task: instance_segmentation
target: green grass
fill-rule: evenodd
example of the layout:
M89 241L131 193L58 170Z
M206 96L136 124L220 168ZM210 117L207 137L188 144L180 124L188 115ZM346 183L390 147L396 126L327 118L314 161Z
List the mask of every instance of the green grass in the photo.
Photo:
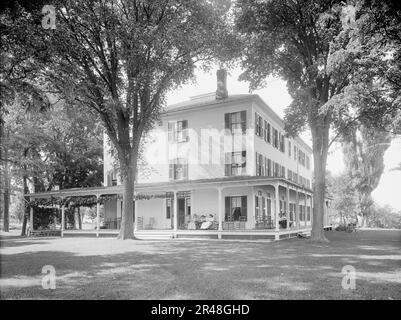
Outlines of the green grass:
M0 241L1 272L0 287L2 299L401 299L401 231L360 231L352 234L333 231L326 234L331 242L327 244L314 244L305 239L284 240L280 242L205 240L137 241L132 240L122 241L104 238L75 238L29 239L3 235ZM341 286L342 276L341 271L344 265L353 265L357 271L356 290L344 290ZM53 265L56 270L56 290L44 290L41 285L43 265Z

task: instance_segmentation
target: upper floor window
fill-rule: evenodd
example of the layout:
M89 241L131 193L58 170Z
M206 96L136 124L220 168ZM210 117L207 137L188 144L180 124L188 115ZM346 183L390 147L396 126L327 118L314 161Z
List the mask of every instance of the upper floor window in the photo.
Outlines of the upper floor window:
M287 178L288 180L292 180L292 171L289 169L287 169Z
M187 159L179 158L175 158L177 159L172 160L169 165L169 178L172 180L184 180L188 178L188 166Z
M114 170L112 172L108 173L107 178L107 186L117 186L118 183L117 174Z
M259 176L263 176L265 175L266 161L265 157L262 154L256 153L256 175Z
M297 160L297 148L294 144L294 153L293 151L294 160Z
M261 116L259 116L255 111L255 134L260 137L262 137L264 136L263 129L263 121Z
M264 140L269 143L271 142L271 138L270 125L267 121L264 121Z
M272 171L272 163L271 159L267 159L267 173L266 173L269 177L273 176Z
M310 167L310 157L308 156L306 156L306 167L309 171Z
M306 159L306 155L302 150L298 150L298 159L300 164L304 166L305 166Z
M172 122L168 122L168 141L171 142L185 142L189 140L188 131L188 121L186 120L181 120L183 121Z
M291 152L292 148L291 141L288 141L288 156L291 157Z
M280 171L280 164L278 163L274 163L274 176L276 177L280 177L281 172Z
M279 140L277 139L279 139L278 135L278 131L274 128L272 129L273 133L273 146L276 148L278 148L279 144Z
M279 150L284 153L285 151L285 138L283 134L279 133Z
M225 129L226 129L230 130L232 134L235 132L242 132L242 134L246 134L246 111L239 111L241 112L227 113L225 115Z
M225 154L225 175L228 176L243 175L246 171L246 151L241 151L237 152L229 152Z

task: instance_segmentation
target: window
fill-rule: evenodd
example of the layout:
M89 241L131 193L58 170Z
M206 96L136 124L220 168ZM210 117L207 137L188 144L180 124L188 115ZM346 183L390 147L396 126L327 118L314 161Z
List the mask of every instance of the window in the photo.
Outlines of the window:
M263 121L261 116L259 116L255 111L255 135L260 136L258 137L263 137Z
M293 181L296 183L298 183L298 176L294 171L293 176Z
M225 221L247 221L247 196L232 196L230 197L225 197Z
M294 154L294 160L297 160L297 148L294 144L294 151L293 156Z
M291 152L292 148L291 143L292 142L288 141L288 155L291 159Z
M228 176L232 176L244 174L246 170L246 151L240 151L238 152L229 152L225 154L225 175Z
M311 213L310 206L307 206L306 209L307 215L307 219L306 217L307 221L311 221Z
M172 180L184 180L188 178L188 164L186 159L179 158L172 160L169 166L169 178Z
M265 158L262 154L256 153L256 175L259 176L264 176L265 174Z
M292 180L292 172L289 168L287 171L287 178L288 180Z
M171 219L172 214L173 210L173 199L171 199L167 198L166 201L166 219Z
M298 150L298 160L301 165L305 167L306 163L304 162L306 162L305 157L306 159L306 155L302 150Z
M182 121L172 122L168 122L168 141L171 142L186 142L189 140L188 131L188 123L187 119Z
M262 216L260 205L260 198L259 196L255 196L255 215L256 221L257 221L261 220Z
M273 177L272 170L272 163L271 159L267 159L267 176L271 177L272 175Z
M284 178L285 178L285 167L283 166L281 166L281 175L280 176Z
M191 198L187 197L189 198L185 198L186 206L186 215L189 216L191 215Z
M278 132L274 127L273 129L273 146L276 148L278 148L279 141L278 140Z
M242 135L246 133L246 111L239 111L241 112L230 113L226 113L225 116L225 129L226 129L230 130L232 134L240 130L242 131Z
M310 157L308 156L306 156L306 167L309 171L310 167Z
M280 167L279 163L275 163L274 166L275 166L274 171L274 175L275 177L279 177L280 175Z
M284 153L285 151L285 138L283 134L279 133L279 150Z
M271 139L270 138L270 124L266 121L264 121L264 140L269 143L270 143Z
M108 177L107 185L110 186L116 186L118 182L117 177L117 173L114 171L112 171L112 172L108 174L107 179Z

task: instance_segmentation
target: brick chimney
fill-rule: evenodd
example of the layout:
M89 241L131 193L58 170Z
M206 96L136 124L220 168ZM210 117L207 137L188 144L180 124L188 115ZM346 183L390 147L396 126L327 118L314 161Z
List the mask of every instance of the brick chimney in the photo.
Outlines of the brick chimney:
M220 69L216 71L217 80L216 100L224 99L228 97L227 84L227 71L224 69Z

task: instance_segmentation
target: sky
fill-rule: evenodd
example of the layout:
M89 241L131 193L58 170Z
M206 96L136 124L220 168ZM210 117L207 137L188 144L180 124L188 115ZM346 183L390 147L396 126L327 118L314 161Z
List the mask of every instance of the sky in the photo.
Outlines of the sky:
M387 150L384 156L384 162L385 166L384 171L378 186L372 194L375 201L381 205L388 205L401 212L401 171L392 170L401 160L401 136L392 141L391 145ZM188 100L192 96L213 92L216 90L216 69L213 69L207 73L200 71L196 73L196 83L192 84L186 85L170 93L167 98L167 104L172 104ZM292 100L286 88L286 82L278 78L267 78L267 84L265 88L251 92L257 94L283 119L284 114L284 109L289 105ZM344 168L343 156L340 144L333 144L330 149L328 158L327 167L333 174L339 174ZM237 80L241 72L239 68L228 73L227 82L228 94L240 94L249 93L249 86L247 82L241 82ZM310 132L304 132L300 136L311 146Z

